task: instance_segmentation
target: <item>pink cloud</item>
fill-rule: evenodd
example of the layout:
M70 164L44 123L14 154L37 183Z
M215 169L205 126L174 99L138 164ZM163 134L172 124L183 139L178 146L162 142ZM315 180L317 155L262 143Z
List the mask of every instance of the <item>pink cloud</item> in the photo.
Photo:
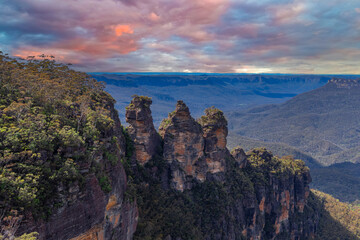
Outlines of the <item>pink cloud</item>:
M4 4L0 3L0 14L4 20L0 24L0 40L10 54L24 57L39 54L54 55L62 61L75 63L82 67L89 66L88 71L101 70L139 70L150 71L158 69L181 71L185 69L191 71L230 72L242 66L253 66L257 68L269 68L268 63L282 70L287 68L279 65L296 64L302 61L319 61L324 60L323 67L342 58L342 62L350 63L359 56L353 56L354 51L348 52L336 51L328 55L334 49L358 49L360 22L360 8L353 0L344 5L342 0L317 1L305 0L280 0L266 1L240 0L150 0L146 1L124 0L65 0L54 3L46 0L11 0Z
M228 7L228 0L181 0L177 1L153 0L132 4L128 1L99 0L82 0L74 1L66 0L53 4L46 1L35 1L26 0L19 2L27 11L26 20L33 22L42 34L56 34L56 41L50 41L41 46L23 46L16 50L16 54L24 56L30 49L42 50L46 52L57 52L65 56L67 51L71 51L94 57L112 57L118 54L127 54L141 48L140 40L146 38L161 38L165 39L176 35L190 40L194 42L201 42L213 39L212 34L207 31L207 27L217 23L220 17Z

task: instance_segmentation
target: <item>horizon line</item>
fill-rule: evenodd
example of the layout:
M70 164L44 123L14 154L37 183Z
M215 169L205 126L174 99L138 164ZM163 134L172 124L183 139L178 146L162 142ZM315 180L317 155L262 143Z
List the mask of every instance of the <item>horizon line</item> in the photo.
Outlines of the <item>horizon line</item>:
M131 75L131 74L135 75L140 74L147 74L151 75L156 74L163 74L194 75L300 75L321 76L359 76L360 78L360 74L356 74L336 73L332 74L308 73L235 73L229 72L221 73L201 72L86 72L86 73L91 75L92 74L96 75L97 74L126 74Z

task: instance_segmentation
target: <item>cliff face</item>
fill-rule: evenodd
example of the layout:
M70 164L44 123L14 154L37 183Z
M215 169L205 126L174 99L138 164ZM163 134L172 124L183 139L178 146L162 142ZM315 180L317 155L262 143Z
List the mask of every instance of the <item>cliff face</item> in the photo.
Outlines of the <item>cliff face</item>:
M247 158L249 162L249 169L264 173L262 183L258 182L254 184L256 199L251 205L244 204L245 208L253 209L253 216L247 216L254 220L244 231L245 235L250 238L257 239L261 239L265 238L272 239L281 236L285 239L302 239L300 238L310 239L315 236L315 228L317 224L316 219L307 219L304 209L309 195L309 184L311 181L309 170L298 164L299 170L295 172L283 169L274 171L268 171L270 165L278 163L275 157L264 149L255 149L247 154ZM292 158L287 161L294 161ZM258 179L253 180L258 181Z
M200 118L199 121L202 127L203 131L203 135L205 142L205 146L204 150L206 157L207 171L212 174L224 172L226 167L225 159L230 157L229 151L226 147L227 142L226 138L228 134L227 121L221 111L217 109L212 107L205 110L205 115Z
M222 112L214 108L206 109L206 115L201 118L198 123L191 116L188 108L182 101L178 101L176 107L175 111L169 114L168 118L163 121L159 129L160 134L164 140L163 154L164 158L171 166L171 185L176 189L182 191L186 189L191 189L192 185L192 180L195 179L200 182L204 182L208 178L214 177L221 181L222 175L226 168L225 158L230 156L229 152L226 147L227 126L227 122Z
M90 162L85 162L80 165L80 170L84 175L84 183L75 182L68 186L61 185L57 190L59 207L45 220L33 217L31 213L27 212L18 233L25 232L31 232L35 231L39 233L39 239L53 240L62 239L70 239L74 240L93 239L97 240L108 239L112 239L131 240L137 226L138 212L136 202L130 200L125 197L125 193L127 188L127 177L120 160L125 156L125 140L122 132L122 128L117 114L112 103L109 103L108 107L109 111L109 116L115 123L113 127L108 131L104 133L100 140L106 143L103 149L96 152L94 157L97 165L108 177L111 191L102 189L102 185L103 177L98 178L97 173L93 173ZM112 152L114 162L110 162L105 152Z
M310 239L314 236L317 223L315 215L310 217L305 211L311 179L308 168L304 166L302 162L291 159L280 159L263 149L258 149L246 154L241 148L235 148L230 155L226 147L227 127L227 121L220 110L213 108L206 109L205 114L197 122L192 118L188 108L182 101L178 101L176 108L160 125L159 132L164 141L163 150L163 155L168 171L170 187L179 191L192 200L198 210L189 210L195 216L194 225L201 229L202 233L194 234L200 239L238 239L240 235L247 239L298 239L303 238ZM174 210L153 207L151 214L171 215ZM169 231L166 239L187 239ZM214 197L214 203L211 203L211 196L206 196L212 192L219 195ZM143 216L147 222L141 223L146 225L154 217ZM211 208L213 212L209 220L208 208ZM144 229L140 227L138 231L140 235ZM186 212L186 206L182 211Z

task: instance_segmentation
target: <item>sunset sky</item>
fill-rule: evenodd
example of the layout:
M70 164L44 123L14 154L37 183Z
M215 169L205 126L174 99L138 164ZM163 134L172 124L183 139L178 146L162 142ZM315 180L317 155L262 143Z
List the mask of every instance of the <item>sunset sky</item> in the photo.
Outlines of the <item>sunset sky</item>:
M23 57L42 54L54 55L58 61L74 64L75 69L91 72L212 72L279 73L360 74L360 0L354 0L223 0L59 0L0 0L0 50L13 56Z

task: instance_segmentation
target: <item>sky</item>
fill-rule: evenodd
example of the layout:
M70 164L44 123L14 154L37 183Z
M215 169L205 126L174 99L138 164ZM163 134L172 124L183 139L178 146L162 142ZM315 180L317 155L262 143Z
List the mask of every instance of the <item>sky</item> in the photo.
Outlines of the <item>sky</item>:
M55 56L56 61L73 64L74 69L89 72L180 72L255 73L294 73L317 74L360 74L360 0L199 0L22 0L0 0L0 50L13 56L19 57L36 56L42 54Z

